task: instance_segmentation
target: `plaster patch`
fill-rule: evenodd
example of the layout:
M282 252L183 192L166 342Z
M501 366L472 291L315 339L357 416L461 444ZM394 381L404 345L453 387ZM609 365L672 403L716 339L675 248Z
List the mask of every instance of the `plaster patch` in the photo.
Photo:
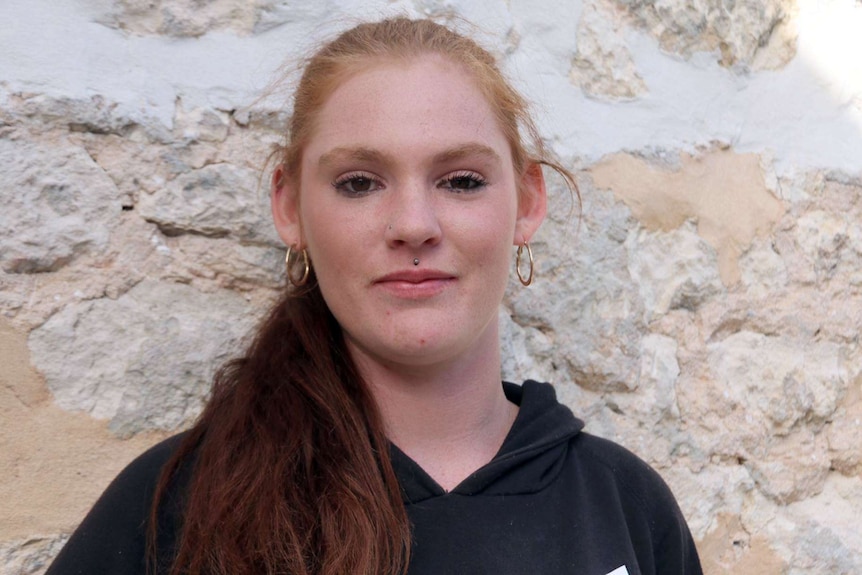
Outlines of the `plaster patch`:
M13 328L8 321L0 318L0 404L0 419L4 430L0 437L0 499L3 503L3 519L0 523L0 549L4 549L4 542L24 539L30 541L35 533L69 532L81 519L108 483L128 461L164 436L164 433L144 433L126 441L121 441L108 432L106 424L79 413L68 413L54 405L44 383L30 364L26 335Z
M726 286L736 284L741 277L738 259L755 237L768 235L785 211L783 204L767 189L759 157L754 154L737 154L729 150L716 150L697 157L681 153L679 169L673 170L653 164L629 154L612 154L589 169L596 187L612 190L616 198L626 204L640 223L650 231L670 231L678 228L689 218L697 222L697 232L717 251L720 276Z

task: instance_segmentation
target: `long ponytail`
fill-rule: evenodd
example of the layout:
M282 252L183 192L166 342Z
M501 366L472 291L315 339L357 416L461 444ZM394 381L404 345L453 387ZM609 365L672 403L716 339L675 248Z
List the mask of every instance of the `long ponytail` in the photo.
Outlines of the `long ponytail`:
M162 474L150 520L153 531L157 524L158 508L178 470L187 461L194 460L191 479L184 494L183 521L171 574L289 574L294 575L395 574L404 572L409 551L409 526L389 456L388 445L375 403L346 351L341 331L316 286L299 295L286 292L261 327L246 356L229 363L218 373L208 405Z

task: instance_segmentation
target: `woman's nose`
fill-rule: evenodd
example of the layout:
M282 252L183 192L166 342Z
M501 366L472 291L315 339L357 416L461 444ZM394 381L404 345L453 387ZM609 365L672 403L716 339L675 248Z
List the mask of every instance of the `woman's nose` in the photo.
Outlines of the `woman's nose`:
M426 244L435 244L439 242L441 237L441 228L433 196L434 190L418 185L412 185L392 194L391 201L387 211L386 234L386 243L393 247L404 245L416 247Z

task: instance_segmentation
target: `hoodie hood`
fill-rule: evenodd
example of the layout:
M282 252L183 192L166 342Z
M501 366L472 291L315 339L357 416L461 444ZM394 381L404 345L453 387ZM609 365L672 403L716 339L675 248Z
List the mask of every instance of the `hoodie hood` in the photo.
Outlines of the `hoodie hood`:
M534 493L548 485L561 472L569 446L569 440L581 432L584 425L568 408L557 401L555 390L550 384L528 380L521 386L503 381L504 392L508 400L519 405L519 412L497 455L488 463L474 472L447 494L426 472L395 445L390 445L393 466L400 483L405 504L417 503L430 498L450 495L509 495Z

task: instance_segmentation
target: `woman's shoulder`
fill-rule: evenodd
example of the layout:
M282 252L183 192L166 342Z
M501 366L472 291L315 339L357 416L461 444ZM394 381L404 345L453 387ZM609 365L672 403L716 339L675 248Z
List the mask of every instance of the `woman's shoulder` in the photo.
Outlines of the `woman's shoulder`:
M161 471L179 447L188 433L180 433L158 443L129 463L109 485L74 532L49 569L48 575L83 573L145 573L146 541L151 506Z
M644 513L652 514L666 512L678 513L677 503L670 489L657 470L627 448L613 441L583 431L572 439L570 457L581 473L588 474L593 481L601 481L602 485L619 492L623 498L640 507Z
M599 470L613 474L617 480L629 484L642 483L663 488L667 486L657 471L642 459L624 446L614 441L594 435L583 430L574 440L574 446L579 456L583 460L591 462Z
M157 479L162 469L179 447L189 432L185 431L166 438L153 445L130 462L118 475L112 484L119 482L136 482Z
M157 477L163 467L178 449L183 441L188 435L189 431L183 431L167 438L157 443L135 458L121 473L119 477L125 474L144 477L154 475Z
M701 573L695 545L682 512L671 490L659 473L642 459L624 447L612 441L582 432L571 440L569 470L575 469L580 478L590 485L590 495L595 509L611 514L618 513L624 517L629 529L640 532L640 541L650 541L651 545L639 552L640 557L652 556L649 561L654 562L656 573Z
M181 432L157 443L138 456L123 469L107 488L97 503L97 507L105 499L112 501L129 501L134 500L147 503L145 511L149 512L149 507L163 468L179 448L189 432Z

